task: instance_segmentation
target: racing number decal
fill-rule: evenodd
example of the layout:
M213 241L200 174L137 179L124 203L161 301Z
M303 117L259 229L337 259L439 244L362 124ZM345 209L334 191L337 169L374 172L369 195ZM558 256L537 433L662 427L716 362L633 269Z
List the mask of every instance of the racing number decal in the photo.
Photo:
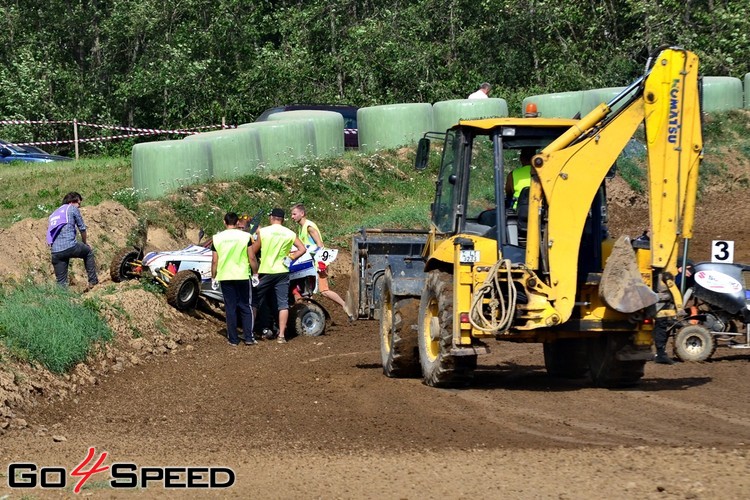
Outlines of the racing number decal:
M318 262L322 262L327 265L328 265L335 261L338 253L337 249L324 248L320 248L315 254L315 258Z
M718 240L713 240L712 244L711 261L715 263L733 263L734 245L734 241Z

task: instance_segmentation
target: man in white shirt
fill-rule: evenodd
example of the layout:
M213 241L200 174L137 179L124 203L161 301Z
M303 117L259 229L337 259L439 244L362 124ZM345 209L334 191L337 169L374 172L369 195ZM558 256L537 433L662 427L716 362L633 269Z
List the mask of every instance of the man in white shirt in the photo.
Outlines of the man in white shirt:
M481 84L479 89L473 93L468 96L468 99L483 99L488 98L491 89L491 85L486 82Z

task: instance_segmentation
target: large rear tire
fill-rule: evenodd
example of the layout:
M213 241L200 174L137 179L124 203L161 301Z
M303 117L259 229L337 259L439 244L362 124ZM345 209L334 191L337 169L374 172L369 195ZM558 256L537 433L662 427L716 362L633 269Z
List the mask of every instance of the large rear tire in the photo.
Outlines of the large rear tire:
M644 375L645 360L631 360L625 361L617 359L616 355L618 351L630 343L630 334L604 332L597 337L588 339L588 352L589 370L593 384L598 387L616 388L633 386L637 384Z
M181 311L191 311L196 307L200 292L200 281L197 275L192 271L184 270L179 272L169 281L166 292L167 302L172 306Z
M473 371L476 367L477 356L455 356L451 354L453 343L452 329L453 325L453 292L452 277L447 273L435 270L428 274L420 303L418 335L419 354L424 384L434 387L459 387L467 385L473 379Z
M570 378L581 378L585 376L588 370L587 345L585 339L560 339L543 344L545 366L548 373L551 377Z
M419 353L416 326L419 316L419 299L412 297L393 297L392 277L391 270L387 269L384 277L381 297L380 322L380 346L383 371L386 376L395 378L408 377L418 377L420 373Z
M294 320L295 334L300 335L316 337L324 334L326 326L326 316L321 306L313 302L303 302L292 307L290 310L293 315Z
M118 283L124 281L139 278L139 273L134 269L137 267L136 262L139 260L140 252L132 248L124 248L114 255L110 264L110 276L113 282Z
M715 351L717 346L714 337L709 330L700 325L689 325L679 330L675 335L674 342L674 350L677 357L682 361L700 362L709 359Z

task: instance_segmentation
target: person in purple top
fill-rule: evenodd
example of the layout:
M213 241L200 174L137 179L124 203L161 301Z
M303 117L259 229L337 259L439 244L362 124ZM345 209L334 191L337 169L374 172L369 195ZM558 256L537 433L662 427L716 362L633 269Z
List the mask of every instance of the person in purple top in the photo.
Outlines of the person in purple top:
M78 192L70 192L63 197L62 205L50 215L47 233L47 242L51 250L51 260L58 286L68 287L68 274L69 262L71 258L79 258L83 260L87 274L88 282L87 290L99 283L98 279L93 249L87 243L86 227L79 209L83 198ZM77 241L77 231L81 236L81 241Z

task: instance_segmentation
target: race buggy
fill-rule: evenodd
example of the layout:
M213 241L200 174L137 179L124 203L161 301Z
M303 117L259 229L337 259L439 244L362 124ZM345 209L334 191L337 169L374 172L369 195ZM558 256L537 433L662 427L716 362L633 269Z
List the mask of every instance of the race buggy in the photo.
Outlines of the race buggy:
M735 349L750 349L750 291L747 286L750 282L750 266L741 264L704 262L695 265L693 270L694 284L685 292L685 302L687 306L687 316L677 323L673 331L675 353L681 361L704 361L710 359L719 345Z
M115 283L133 279L151 279L163 287L169 304L179 310L187 312L196 308L200 297L215 304L223 304L223 297L219 284L211 279L212 252L209 241L201 245L192 244L180 250L144 253L142 249L136 247L124 248L113 257L110 266L110 276ZM338 251L330 249L319 249L314 259L309 251L290 265L290 325L298 335L317 336L324 334L327 321L331 319L328 311L314 299L313 295L317 289L317 270L320 265L327 265L335 260ZM296 301L292 292L297 291Z

